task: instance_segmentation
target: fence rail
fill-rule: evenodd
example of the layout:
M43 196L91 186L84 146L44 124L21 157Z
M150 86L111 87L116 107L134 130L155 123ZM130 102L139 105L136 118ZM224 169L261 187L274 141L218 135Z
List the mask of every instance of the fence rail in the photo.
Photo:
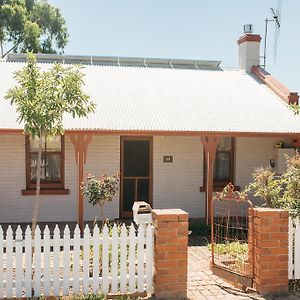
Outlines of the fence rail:
M289 279L300 279L300 220L293 220L290 216L289 221Z
M15 233L9 225L5 236L0 226L0 298L51 296L49 295L61 296L92 293L97 294L120 293L151 292L153 287L153 228L150 224L146 227L141 226L136 230L133 225L128 228L123 224L120 228L116 224L110 229L106 224L101 231L96 225L92 232L86 226L82 238L78 225L71 236L68 225L64 229L62 237L57 225L52 236L47 225L42 233L37 226L34 241L31 236L31 231L29 227L23 233L19 225Z

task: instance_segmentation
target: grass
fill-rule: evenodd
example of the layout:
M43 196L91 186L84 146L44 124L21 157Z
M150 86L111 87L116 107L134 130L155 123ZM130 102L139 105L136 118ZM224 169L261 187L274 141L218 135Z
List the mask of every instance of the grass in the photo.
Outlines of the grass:
M247 262L248 258L248 244L246 243L241 243L238 241L234 241L236 242L227 242L220 244L215 244L214 247L214 252L218 261L224 266L232 270L240 272L243 272L248 269L246 262ZM210 245L209 243L208 248L211 252L212 247L211 243Z
M241 243L237 241L235 242L228 242L220 244L215 244L214 246L214 250L215 254L222 255L229 255L236 258L242 255L244 256L248 254L248 244L246 243ZM208 247L211 252L211 244L209 244Z

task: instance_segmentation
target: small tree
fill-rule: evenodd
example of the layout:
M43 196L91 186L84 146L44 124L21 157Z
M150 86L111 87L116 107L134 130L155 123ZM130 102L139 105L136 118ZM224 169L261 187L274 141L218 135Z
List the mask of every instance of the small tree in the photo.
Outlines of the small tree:
M287 171L281 175L277 175L271 170L262 168L256 169L253 175L253 182L246 187L245 192L253 191L255 196L261 197L265 202L268 207L285 209L289 210L290 215L294 218L300 218L300 154L296 153L292 158L286 155L287 165Z
M5 99L10 101L12 105L15 105L18 115L18 121L24 124L24 132L29 135L31 139L37 138L39 142L36 175L36 199L33 212L32 223L33 235L35 230L40 202L40 185L42 145L47 136L62 135L64 134L62 119L64 113L70 113L73 117L85 117L95 109L95 104L89 101L89 96L82 91L83 79L83 73L79 70L83 67L76 66L66 67L56 63L52 68L47 71L41 71L37 64L36 59L34 54L28 53L26 66L15 74L15 78L18 84L7 92Z
M89 174L86 179L86 183L83 182L81 187L82 191L82 194L87 196L88 202L94 206L98 204L101 220L102 218L102 224L105 220L104 211L104 206L106 202L111 202L113 197L114 197L118 190L118 184L119 180L117 175L111 176L103 175L101 178L97 179L93 175Z

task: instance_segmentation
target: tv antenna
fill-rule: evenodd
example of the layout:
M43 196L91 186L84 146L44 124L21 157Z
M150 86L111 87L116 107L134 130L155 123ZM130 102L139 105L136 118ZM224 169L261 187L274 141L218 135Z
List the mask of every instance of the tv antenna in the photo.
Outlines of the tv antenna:
M272 18L266 18L265 21L265 27L264 46L264 54L262 58L263 58L263 65L262 65L265 70L266 66L266 62L267 48L268 26L270 22L274 22L275 26L274 48L274 63L276 64L277 55L278 41L280 32L281 22L281 14L282 4L282 0L278 0L277 3L277 9L271 8Z

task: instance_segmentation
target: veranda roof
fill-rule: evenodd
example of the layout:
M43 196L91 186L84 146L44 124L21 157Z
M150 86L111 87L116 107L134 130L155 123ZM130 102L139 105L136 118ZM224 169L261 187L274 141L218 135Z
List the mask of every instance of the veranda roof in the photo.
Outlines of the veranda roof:
M191 61L161 61L157 63L140 59L139 63L123 59L108 63L102 58L94 65L86 65L82 72L86 73L84 90L97 105L96 111L87 118L75 119L68 115L64 116L63 122L66 130L117 131L151 132L222 133L283 134L300 134L300 117L293 114L286 103L252 74L248 74L241 70L226 70L219 67L219 62ZM24 62L8 61L0 61L0 130L7 130L22 129L24 125L16 123L17 115L15 109L8 101L4 101L4 95L9 88L15 85L13 77L15 71L25 66ZM40 62L39 66L45 70L52 66L51 62Z

